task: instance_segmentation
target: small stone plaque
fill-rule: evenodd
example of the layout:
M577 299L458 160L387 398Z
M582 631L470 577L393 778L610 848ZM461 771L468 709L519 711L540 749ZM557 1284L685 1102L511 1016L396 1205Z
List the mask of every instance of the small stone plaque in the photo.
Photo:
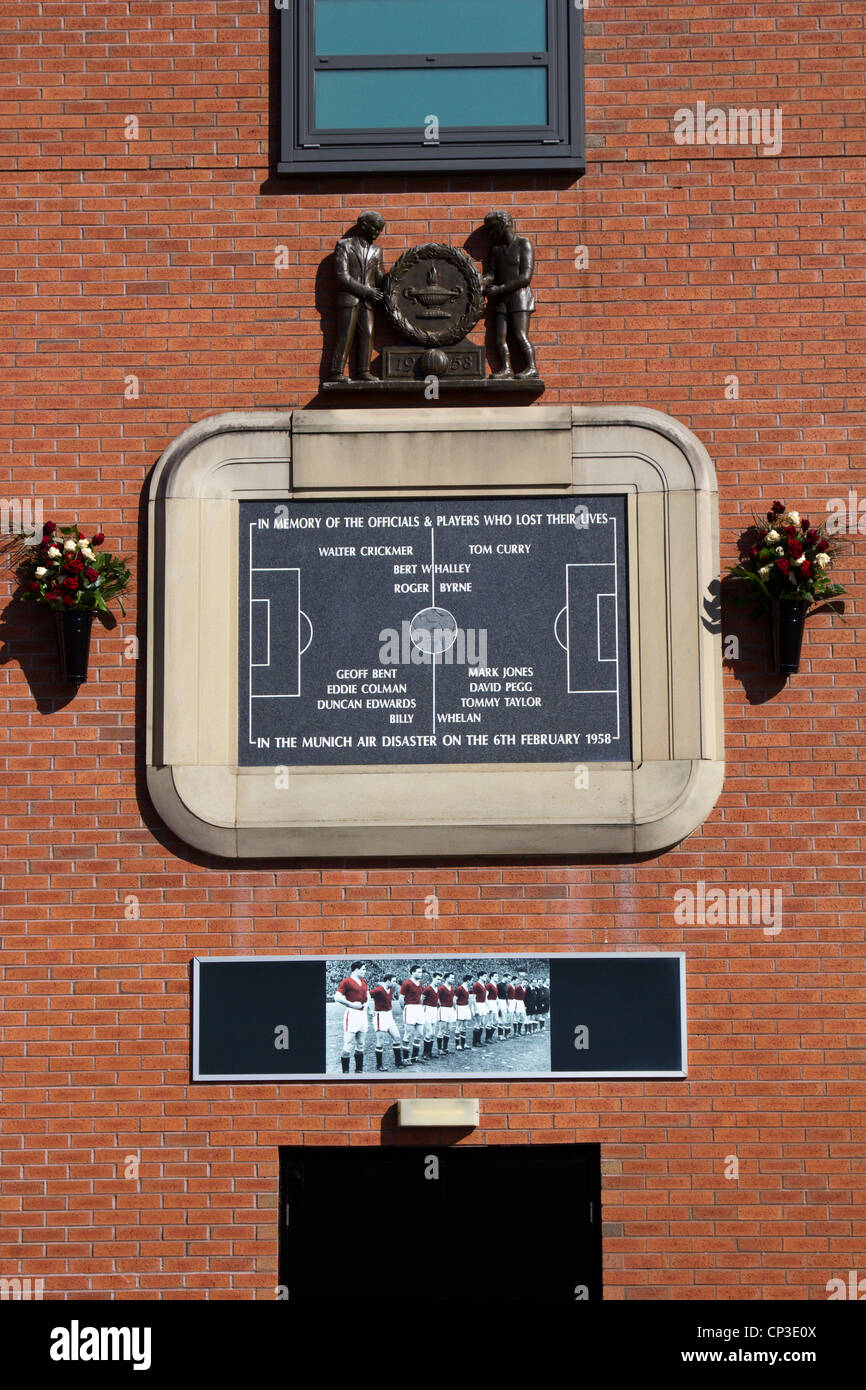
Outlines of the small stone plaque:
M484 381L485 363L483 346L467 342L451 348L428 349L416 347L387 347L383 349L383 379L388 380L421 380L430 375L446 378L450 380L459 379ZM446 367L442 359L447 360Z

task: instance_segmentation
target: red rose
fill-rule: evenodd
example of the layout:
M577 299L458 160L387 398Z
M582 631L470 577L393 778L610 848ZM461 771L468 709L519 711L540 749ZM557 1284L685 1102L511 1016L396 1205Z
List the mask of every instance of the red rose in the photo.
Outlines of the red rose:
M810 525L810 521L808 517L801 517L800 524L801 528L804 532L809 530Z
M73 595L64 594L62 597L63 604L70 607L74 605L75 599Z
M89 566L85 568L84 573L87 579L92 582L98 578L98 571L92 567Z
M774 501L772 505L772 511L777 515L781 514L785 512L785 504L779 501Z
M829 551L829 544L826 540L822 540L817 544L816 549L819 553L823 553Z
M44 523L42 532L44 537L51 537L57 529L55 522L49 521Z
M801 542L795 539L791 539L789 545L789 553L791 558L796 559L801 557L803 553L803 548Z
M789 541L794 541L797 536L797 530L792 524L784 528L784 533Z
M771 523L775 523L776 515L772 509L766 513L767 521Z
M62 587L68 590L74 591L78 589L79 585L78 577L74 576L67 576L62 582Z
M813 567L810 561L804 559L802 566L799 567L803 577L807 579L811 577L813 572Z
M84 563L78 555L64 562L66 563L64 567L68 572L77 574L82 572L84 568Z
M749 556L753 559L757 559L759 555L759 550L757 545L753 545L749 551Z
M812 544L816 543L818 540L818 532L814 529L809 529L806 534L806 539L807 543Z
M787 576L789 574L790 566L788 559L784 558L780 558L776 560L776 567L780 569L781 572Z
M105 539L105 535L101 531L92 537L91 544L92 546L96 545L97 546L102 544Z
M41 587L38 581L34 580L30 582L28 587L30 591L36 593L40 592Z

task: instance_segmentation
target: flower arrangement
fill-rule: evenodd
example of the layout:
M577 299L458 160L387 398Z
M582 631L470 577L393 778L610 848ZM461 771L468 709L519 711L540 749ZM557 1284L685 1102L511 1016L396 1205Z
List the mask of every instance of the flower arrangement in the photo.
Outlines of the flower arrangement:
M794 600L809 605L835 597L845 592L843 587L830 581L829 570L839 547L827 538L826 523L813 527L808 517L802 516L795 510L788 511L782 501L774 501L766 516L766 524L756 521L740 540L740 561L729 570L730 577L747 582L759 606L771 607L779 601Z
M108 612L109 601L116 598L125 616L121 595L130 586L130 570L122 559L100 549L106 538L100 530L88 538L76 526L58 527L52 520L44 523L41 544L19 563L18 572L22 599L46 605L59 614L67 611Z

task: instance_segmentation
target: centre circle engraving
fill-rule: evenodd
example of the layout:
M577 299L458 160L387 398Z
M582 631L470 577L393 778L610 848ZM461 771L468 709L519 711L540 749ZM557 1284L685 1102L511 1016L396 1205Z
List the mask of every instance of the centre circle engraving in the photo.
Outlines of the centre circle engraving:
M451 648L457 640L458 626L456 619L448 610L440 607L428 607L415 614L410 622L409 634L413 645L426 655L437 655Z

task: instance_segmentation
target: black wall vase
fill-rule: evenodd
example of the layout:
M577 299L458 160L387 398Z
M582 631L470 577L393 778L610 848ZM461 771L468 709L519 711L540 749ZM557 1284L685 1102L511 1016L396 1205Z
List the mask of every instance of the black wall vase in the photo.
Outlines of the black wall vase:
M795 600L776 601L772 605L771 616L774 668L776 673L787 675L798 673L806 614L810 605L807 601Z
M64 679L77 686L87 681L90 640L94 614L92 610L80 609L69 609L61 613L55 613L56 625L61 668Z

